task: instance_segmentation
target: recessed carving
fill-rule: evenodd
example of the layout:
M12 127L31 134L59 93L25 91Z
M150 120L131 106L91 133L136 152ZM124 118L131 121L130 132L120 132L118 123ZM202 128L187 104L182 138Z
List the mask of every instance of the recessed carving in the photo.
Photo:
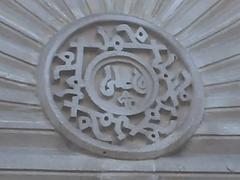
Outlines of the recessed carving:
M131 17L115 15L101 15L83 19L70 26L58 34L47 47L40 66L40 72L43 76L40 81L39 91L43 106L49 118L57 129L71 141L93 152L107 156L126 159L144 159L166 154L174 150L190 137L201 120L203 108L202 97L202 86L197 73L190 61L185 50L167 34L145 21Z

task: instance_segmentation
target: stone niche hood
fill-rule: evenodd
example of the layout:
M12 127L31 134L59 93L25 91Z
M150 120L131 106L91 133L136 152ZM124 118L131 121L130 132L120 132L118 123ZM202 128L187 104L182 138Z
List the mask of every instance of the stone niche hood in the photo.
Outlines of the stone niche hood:
M236 0L30 0L0 0L0 180L65 179L108 180L185 179L240 179L240 86L240 21L240 1Z

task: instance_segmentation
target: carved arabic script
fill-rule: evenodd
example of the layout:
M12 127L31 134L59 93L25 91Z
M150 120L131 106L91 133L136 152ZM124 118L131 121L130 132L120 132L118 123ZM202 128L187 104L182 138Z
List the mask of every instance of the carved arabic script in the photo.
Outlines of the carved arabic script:
M54 80L59 80L65 72L65 81L67 88L58 90L55 95L63 99L63 106L70 110L70 117L76 119L80 131L88 133L87 129L92 131L93 137L98 140L117 144L130 136L134 137L140 134L146 137L147 142L155 143L166 137L174 131L178 123L178 112L182 102L187 102L191 101L191 76L186 69L182 65L180 71L175 72L170 69L177 60L177 56L167 50L166 46L149 37L149 36L142 26L135 30L127 24L121 24L114 27L113 34L111 38L102 26L97 27L96 33L100 39L96 42L86 42L79 36L76 41L70 43L69 50L60 53L55 57L62 62L54 68L53 73ZM84 53L91 49L98 49L95 59L89 61L85 71L83 70L84 64ZM136 49L144 50L149 54L150 60L140 58L138 54L133 54ZM90 101L102 111L85 106ZM139 115L138 123L133 123L132 120L134 115ZM108 134L103 128L111 128L114 133ZM108 60L108 58L115 59L117 60ZM103 74L98 74L99 70Z

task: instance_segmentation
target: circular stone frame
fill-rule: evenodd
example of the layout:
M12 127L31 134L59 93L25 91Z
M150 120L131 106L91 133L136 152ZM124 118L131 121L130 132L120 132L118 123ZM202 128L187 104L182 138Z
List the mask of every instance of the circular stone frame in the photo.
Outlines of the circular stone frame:
M95 15L91 15L80 19L68 25L57 33L49 42L41 55L38 67L38 72L37 76L38 80L37 87L39 98L44 111L56 130L69 140L80 147L86 149L91 152L100 155L120 159L124 159L133 160L154 158L174 152L184 144L193 134L201 122L203 116L204 106L204 91L201 79L196 67L192 62L192 60L187 50L178 43L174 38L159 27L142 19L135 17L126 15L114 14L97 14ZM102 22L109 22L130 23L142 26L146 29L157 34L162 43L167 45L171 52L175 53L179 59L183 62L186 68L190 73L192 77L192 97L190 109L188 117L181 126L177 128L174 132L158 143L151 144L141 148L131 149L124 147L103 143L88 136L72 126L64 117L54 101L50 86L51 85L50 74L50 66L55 53L58 49L65 41L66 39L78 30L92 24L98 23Z

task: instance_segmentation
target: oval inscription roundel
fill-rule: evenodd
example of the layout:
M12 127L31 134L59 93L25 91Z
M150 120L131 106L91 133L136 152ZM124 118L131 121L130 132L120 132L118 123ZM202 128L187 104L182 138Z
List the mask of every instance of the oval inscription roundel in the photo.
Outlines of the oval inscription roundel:
M38 90L41 102L46 114L58 132L75 144L95 154L121 159L146 159L168 154L183 145L193 134L202 119L203 109L203 88L197 71L188 53L175 39L155 25L135 17L120 15L103 14L99 15L93 15L79 20L61 30L51 40L43 52L39 66L38 83Z

